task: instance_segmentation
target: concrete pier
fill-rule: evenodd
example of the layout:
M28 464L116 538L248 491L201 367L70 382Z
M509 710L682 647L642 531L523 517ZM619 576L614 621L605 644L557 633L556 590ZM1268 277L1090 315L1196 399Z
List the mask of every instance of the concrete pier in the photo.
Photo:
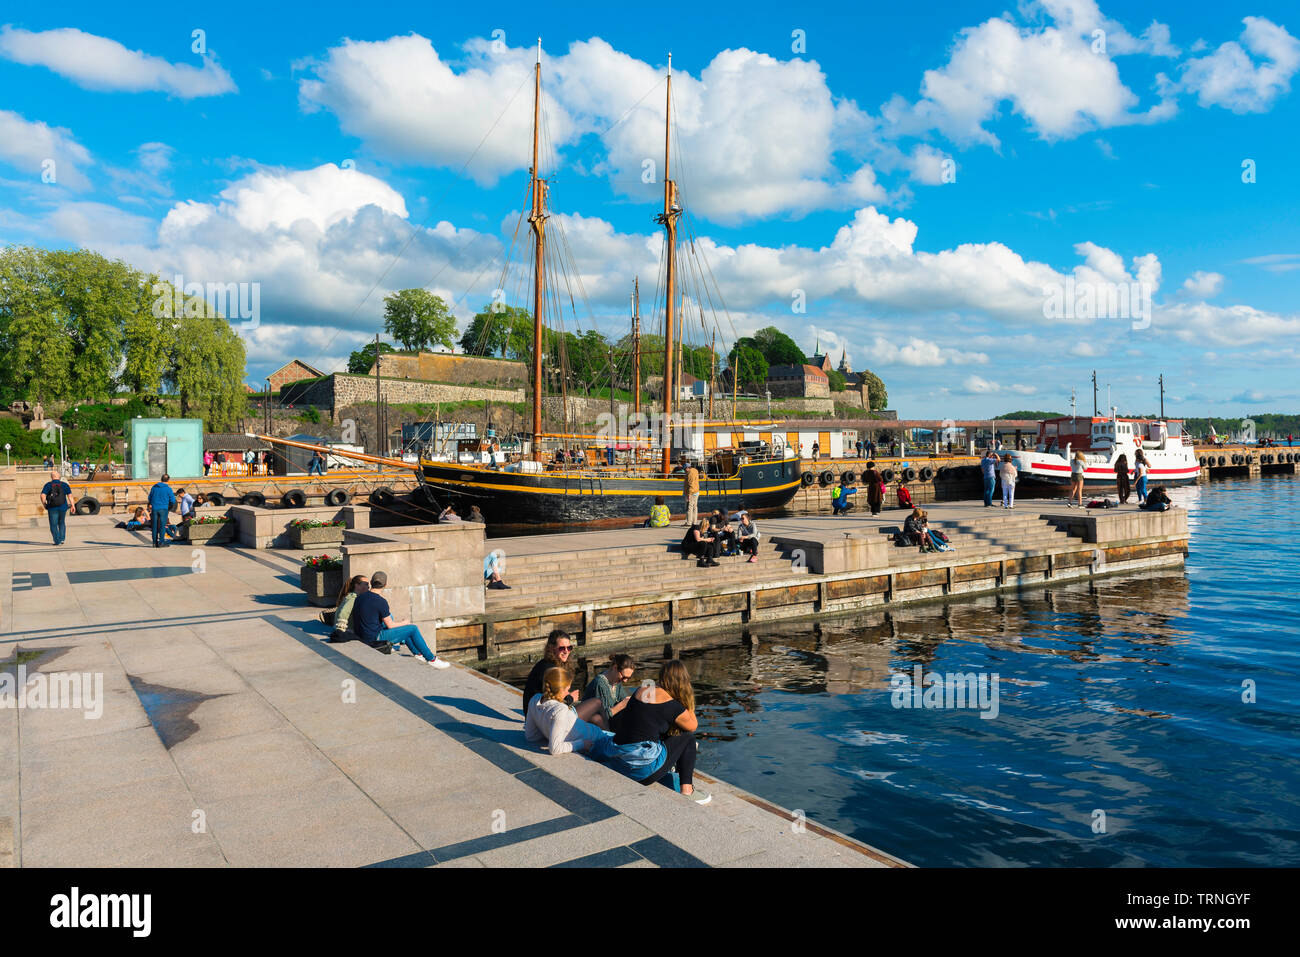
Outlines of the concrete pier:
M1070 509L1058 500L1025 500L1011 510L966 503L933 503L927 506L931 527L946 532L954 550L929 554L891 543L909 510L839 516L820 514L758 520L762 539L756 564L739 557L721 559L721 567L701 569L680 554L684 527L629 529L491 539L483 547L500 553L510 591L487 591L483 611L436 620L439 647L454 660L485 660L537 654L540 640L553 628L564 628L588 646L648 641L668 635L732 629L752 623L824 615L965 595L1074 581L1095 576L1183 565L1188 543L1187 511L1145 512L1131 504L1115 509Z
M546 866L903 866L899 860L720 781L700 780L714 801L701 807L660 786L644 787L581 755L551 756L524 743L519 692L463 666L437 671L406 655L385 656L357 643L330 645L298 585L299 552L228 546L150 548L147 535L114 529L112 516L71 516L67 542L56 549L42 527L9 531L0 544L0 674L25 678L23 707L0 708L0 866L367 866L412 867ZM390 556L382 536L358 530L377 569ZM461 550L435 537L419 545L434 554ZM51 696L71 683L86 694L76 699Z

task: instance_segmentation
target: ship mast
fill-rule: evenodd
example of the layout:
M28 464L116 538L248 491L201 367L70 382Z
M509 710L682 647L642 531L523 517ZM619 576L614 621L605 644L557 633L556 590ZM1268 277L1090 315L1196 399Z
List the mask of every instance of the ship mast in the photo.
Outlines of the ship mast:
M667 475L671 470L672 442L671 418L673 405L674 373L673 357L675 334L675 252L677 220L682 210L677 202L675 183L670 179L671 83L671 52L668 58L664 168L664 212L655 219L666 229L665 266L666 283L664 387L665 444L663 449L662 472Z
M634 357L633 370L634 392L634 414L640 414L641 385L640 360L640 326L639 303L639 276L634 281L634 290L632 303L633 309L633 337Z
M541 40L539 37L535 70L535 90L531 196L532 202L529 220L535 239L533 359L532 456L535 461L541 461L542 405L542 369L544 286L544 265L546 204L546 182L539 176L539 142L541 75Z

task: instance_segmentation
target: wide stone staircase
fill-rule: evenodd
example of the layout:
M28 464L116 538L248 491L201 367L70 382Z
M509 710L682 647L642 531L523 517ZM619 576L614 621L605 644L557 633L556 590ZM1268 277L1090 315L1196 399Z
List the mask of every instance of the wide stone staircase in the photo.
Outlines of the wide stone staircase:
M1005 511L998 508L995 513L985 517L947 522L931 521L930 526L948 535L955 552L921 553L917 547L893 547L890 551L890 566L949 563L954 557L960 560L997 559L1044 552L1068 546L1081 544L1081 540L1051 525L1048 521L1033 513L1016 514L1016 510ZM882 527L881 533L891 536L902 529L902 520L896 525Z
M747 562L748 555L718 558L719 567L699 568L694 558L683 556L678 545L640 545L617 549L582 550L514 556L506 555L502 579L511 587L507 590L487 590L485 610L490 613L519 607L551 606L639 595L656 596L699 588L779 580L806 573L808 569L793 564L788 553L769 540L761 538L756 563Z

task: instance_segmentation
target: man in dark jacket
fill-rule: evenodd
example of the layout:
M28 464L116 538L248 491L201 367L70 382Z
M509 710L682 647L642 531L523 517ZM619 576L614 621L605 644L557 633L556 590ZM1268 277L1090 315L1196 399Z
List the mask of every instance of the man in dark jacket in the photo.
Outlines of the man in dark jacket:
M56 546L63 544L66 536L66 515L71 501L72 491L69 485L62 481L60 472L53 468L50 473L50 480L41 489L40 496L42 505L47 511L53 542Z
M153 547L157 548L165 546L165 536L167 524L168 512L177 507L177 500L175 494L168 484L170 476L165 472L159 481L149 490L148 501L151 512L151 524Z

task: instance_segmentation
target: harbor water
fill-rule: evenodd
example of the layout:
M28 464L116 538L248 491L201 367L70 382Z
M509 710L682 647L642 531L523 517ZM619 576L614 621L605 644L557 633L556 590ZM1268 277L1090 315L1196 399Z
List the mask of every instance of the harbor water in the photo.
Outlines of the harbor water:
M638 647L639 679L653 676L665 652L683 657L695 681L702 748L698 768L919 865L1227 866L1300 865L1300 619L1295 570L1300 563L1300 481L1290 475L1224 480L1170 491L1177 505L1188 508L1191 539L1186 569L810 622L780 623L676 648ZM910 681L969 681L976 700L910 691ZM505 666L493 672L520 684L528 666Z

